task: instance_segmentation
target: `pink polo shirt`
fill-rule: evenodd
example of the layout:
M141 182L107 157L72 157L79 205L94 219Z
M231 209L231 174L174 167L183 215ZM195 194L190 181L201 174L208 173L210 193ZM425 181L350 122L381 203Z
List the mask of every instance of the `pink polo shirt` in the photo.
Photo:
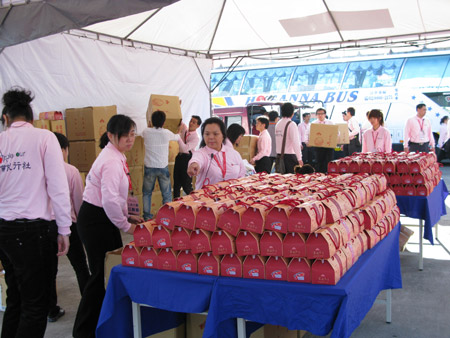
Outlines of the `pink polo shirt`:
M91 204L103 208L110 221L117 227L125 232L129 229L131 225L128 221L128 207L127 202L129 187L129 181L127 176L126 157L113 144L109 143L101 152L93 164L86 178L86 186L83 196L83 200Z
M0 218L7 220L24 219L43 219L49 221L55 219L58 226L58 233L62 235L70 235L71 217L71 211L68 185L64 169L64 162L60 146L54 134L47 130L34 128L32 124L25 122L14 122L8 129L0 134Z
M386 152L390 153L392 150L392 144L390 132L384 127L380 126L375 132L372 128L364 132L363 137L362 152Z
M285 154L295 154L299 162L302 158L298 128L295 123L296 122L291 122L287 130L287 133L285 149ZM285 127L286 125L291 119L284 116L277 124L275 129L276 141L276 150L277 154L281 154L282 148L282 144Z
M269 157L271 153L272 149L272 140L268 131L269 130L263 130L259 135L257 143L257 148L258 152L256 156L253 157L253 160L256 161L260 160L261 158L266 156Z
M298 128L300 140L302 143L306 143L306 145L309 141L310 125L310 123L301 122L298 126Z
M222 149L219 152L206 146L199 149L194 152L189 164L194 163L198 163L200 167L199 173L196 179L196 189L201 189L204 185L213 184L226 180L240 178L245 176L246 170L240 154L235 150L228 146L222 145ZM225 166L226 170L224 177L223 173L224 153L226 161Z
M426 118L420 119L417 115L408 119L406 123L404 135L404 145L408 147L408 142L410 141L414 143L423 143L428 142L431 147L435 147L435 142L432 133L431 125L430 121Z
M186 153L193 152L199 144L199 137L197 131L189 132L191 131L186 130L180 135L180 139L178 139L179 148L180 148L179 152L182 153Z
M72 165L64 162L64 166L67 178L69 189L70 194L71 210L71 214L72 222L75 223L77 222L77 218L83 199L83 190L84 192L83 182L81 178L80 173L78 169Z

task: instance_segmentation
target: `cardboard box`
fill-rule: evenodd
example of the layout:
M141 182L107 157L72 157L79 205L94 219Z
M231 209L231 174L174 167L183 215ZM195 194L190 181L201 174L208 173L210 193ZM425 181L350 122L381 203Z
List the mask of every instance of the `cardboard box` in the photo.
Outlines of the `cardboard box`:
M89 172L80 172L81 180L82 178L83 186L87 185L86 184L86 177L88 173Z
M66 136L66 128L65 121L63 120L53 120L51 121L50 122L50 127L52 132L57 132Z
M345 124L336 124L338 127L338 133L337 144L341 144L339 145L345 144L349 144L349 131L348 126L345 122Z
M0 291L1 295L0 302L0 311L5 311L6 307L6 293L7 287L5 279L5 274L2 270L2 272L0 272Z
M206 322L206 316L202 314L186 314L186 338L198 338L203 336L203 334Z
M316 147L330 148L334 149L337 145L338 129L338 125L328 125L324 124L312 123L310 129L309 146Z
M39 115L39 119L42 120L63 120L63 116L62 112L58 111L50 111L48 112L40 112Z
M195 253L194 255L190 250L183 250L178 253L177 260L177 271L182 272L197 273L198 269L198 257Z
M74 108L66 109L67 136L70 141L93 140L99 140L106 131L107 129L107 124L111 117L117 114L117 108L114 104L113 106L86 107L84 108Z
M50 121L48 120L34 120L33 123L34 127L37 128L42 129L51 130Z
M144 164L145 152L144 141L143 137L139 136L136 136L134 144L131 150L124 153L127 159L127 162L130 167L135 166L143 166Z
M169 165L174 165L176 156L178 155L179 151L179 145L177 141L169 141L169 154L168 161ZM172 172L173 174L173 169Z
M149 338L185 338L185 332L186 328L184 322L183 324L177 327L178 328L170 329L153 335L146 337Z
M121 264L122 260L121 254L123 249L124 248L119 248L117 249L112 251L106 252L105 259L104 273L105 277L105 289L108 283L110 274L113 267Z
M96 158L101 151L98 141L83 141L79 142L71 142L70 144L69 163L73 165L80 171L88 172Z
M144 170L144 166L135 166L133 167L129 167L130 172L130 176L132 184L132 190L134 195L138 195L143 193Z
M152 192L151 207L151 213L153 216L157 215L159 210L163 204L162 193L159 191L154 191Z
M173 133L177 133L182 117L179 96L172 96L152 94L150 98L146 115L148 121L151 125L151 116L153 112L158 110L162 111L166 113L166 120L164 126L164 128L171 130Z
M306 333L306 331L300 330L288 330L287 328L280 326L267 324L262 327L250 335L250 338L302 338Z
M251 159L256 155L257 151L257 146L258 136L254 135L244 135L241 140L238 147L235 147L235 151L236 149L241 155L242 159L245 159L250 162Z

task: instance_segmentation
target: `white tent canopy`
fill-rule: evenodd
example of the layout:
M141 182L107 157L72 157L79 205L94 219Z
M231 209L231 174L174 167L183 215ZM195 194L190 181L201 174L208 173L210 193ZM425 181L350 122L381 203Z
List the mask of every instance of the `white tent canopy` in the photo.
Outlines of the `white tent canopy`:
M182 0L159 10L153 10L85 27L84 30L122 39L146 43L156 46L167 46L181 51L201 53L215 59L252 55L263 55L314 49L329 49L397 43L412 43L416 41L436 41L450 36L450 21L447 16L450 11L450 1L446 0L302 0L207 0Z

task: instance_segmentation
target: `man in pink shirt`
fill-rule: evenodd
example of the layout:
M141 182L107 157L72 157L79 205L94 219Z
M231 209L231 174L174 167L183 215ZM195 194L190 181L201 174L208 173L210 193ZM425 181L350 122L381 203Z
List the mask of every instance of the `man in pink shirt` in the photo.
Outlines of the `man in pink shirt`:
M270 157L271 152L272 148L272 141L267 129L269 125L269 119L264 116L259 116L256 120L256 129L260 132L257 144L257 154L251 159L250 163L255 164L255 170L257 173L264 172L270 174L272 169L272 161Z
M180 150L179 153L175 159L174 171L173 196L174 199L180 197L180 190L182 187L186 195L190 194L193 190L192 185L192 178L187 175L188 162L191 158L193 153L199 144L199 137L197 131L202 122L201 118L197 115L193 115L189 123L189 128L186 130L182 130L178 142Z
M416 116L412 117L408 119L405 127L404 138L404 150L407 152L427 152L431 151L434 152L435 143L434 138L432 133L431 124L429 120L425 118L426 113L427 109L425 104L421 103L416 106L416 110L417 112Z
M349 131L349 139L350 143L345 145L344 146L344 155L347 156L351 155L356 152L361 152L360 132L360 128L359 123L355 116L355 110L353 107L349 107L346 111L342 113L344 118L347 123Z
M299 134L298 129L295 123L291 121L294 113L294 106L288 102L282 105L281 112L282 119L277 124L275 129L276 141L276 148L277 156L281 156L283 139L286 132L286 140L284 152L284 161L286 173L294 173L294 167L297 165L303 165ZM289 126L286 128L289 123Z
M302 146L302 158L304 163L312 164L313 160L313 151L309 148L308 144L309 142L310 126L310 122L311 114L309 113L303 113L302 116L303 121L298 125L298 127L300 139Z

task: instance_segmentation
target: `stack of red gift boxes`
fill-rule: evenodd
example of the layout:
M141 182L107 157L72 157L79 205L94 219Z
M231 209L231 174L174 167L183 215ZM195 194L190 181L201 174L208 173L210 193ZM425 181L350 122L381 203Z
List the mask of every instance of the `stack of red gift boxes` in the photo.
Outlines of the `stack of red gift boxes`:
M315 174L302 176L273 174L269 175L255 175L238 180L227 181L206 187L180 199L162 206L154 220L138 225L134 233L134 242L125 246L122 255L122 265L211 275L288 281L321 284L336 284L363 252L373 247L389 233L398 222L400 214L393 191L387 188L387 181L384 175L357 174L331 175Z
M364 173L385 174L387 178L389 187L394 191L397 196L428 196L439 183L441 179L442 175L434 153L397 153L360 153L337 160L333 161L328 164L328 173Z

